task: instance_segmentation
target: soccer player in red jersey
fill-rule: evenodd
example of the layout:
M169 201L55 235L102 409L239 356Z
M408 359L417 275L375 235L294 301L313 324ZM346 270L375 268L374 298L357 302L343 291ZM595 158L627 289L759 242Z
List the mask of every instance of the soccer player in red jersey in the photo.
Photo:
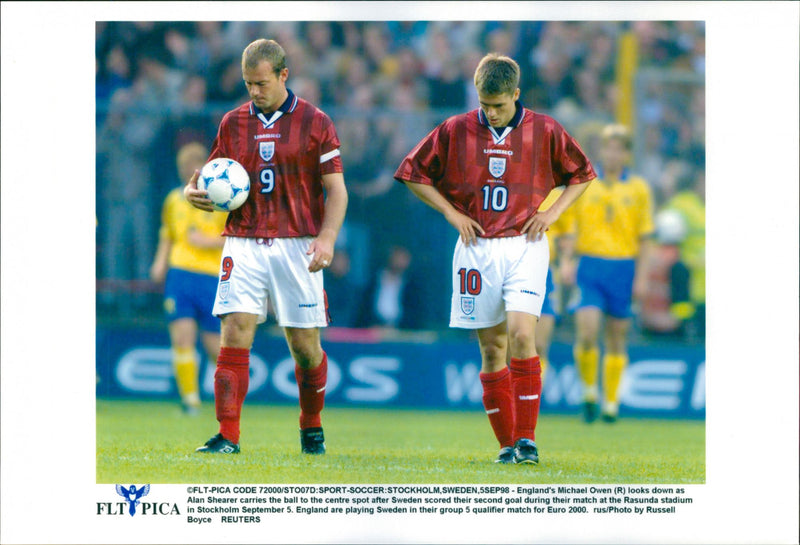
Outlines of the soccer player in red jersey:
M331 262L336 238L344 219L348 200L343 174L337 134L330 118L319 109L295 95L285 86L289 73L283 48L276 41L259 39L246 46L242 56L243 79L252 100L224 115L209 158L228 157L241 163L251 176L251 189L246 203L230 213L223 233L226 237L213 313L221 317L221 345L214 382L216 415L221 431L196 450L200 452L239 453L240 415L249 384L249 356L257 325L265 321L270 299L296 364L295 373L299 389L301 450L309 454L324 454L325 448L321 419L327 376L327 357L321 346L319 328L328 324L322 272ZM212 210L206 191L197 190L197 171L183 190L186 197L197 209Z
M508 57L490 53L481 60L473 77L481 108L449 118L433 130L406 156L394 175L424 202L440 212L459 234L453 257L453 289L450 326L477 330L482 361L483 404L501 449L497 462L537 464L539 459L534 433L538 416L541 390L541 367L535 348L535 328L544 297L549 254L545 230L581 195L596 176L592 166L574 139L553 119L525 108L518 102L520 73L518 63ZM539 206L554 186L567 186L557 200L545 211L538 212Z

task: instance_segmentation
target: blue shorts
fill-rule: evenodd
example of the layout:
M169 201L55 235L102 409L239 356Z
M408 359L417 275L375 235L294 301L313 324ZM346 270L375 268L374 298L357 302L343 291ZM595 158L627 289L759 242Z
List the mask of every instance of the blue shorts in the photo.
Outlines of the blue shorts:
M556 296L555 291L555 286L553 280L552 268L550 267L547 272L545 296L541 312L542 315L549 315L554 316L557 314L554 306L554 300Z
M217 289L218 279L216 275L210 275L172 268L166 274L164 308L168 323L183 318L191 318L196 320L201 330L218 333L220 329L220 320L211 313Z
M586 256L581 256L577 267L576 280L580 295L574 309L593 307L601 309L604 313L613 317L622 319L631 317L631 306L633 282L635 267L635 259L608 259Z

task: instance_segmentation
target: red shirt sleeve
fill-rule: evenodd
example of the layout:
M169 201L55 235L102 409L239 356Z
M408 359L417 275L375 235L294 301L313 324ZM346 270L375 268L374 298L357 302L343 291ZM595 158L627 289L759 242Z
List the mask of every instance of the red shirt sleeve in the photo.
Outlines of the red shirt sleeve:
M322 175L333 173L342 173L343 169L342 162L339 150L340 144L333 122L327 115L323 115L320 142L320 170Z
M575 139L558 123L554 121L552 134L553 168L554 181L556 185L573 185L587 182L597 177L589 160Z
M448 125L446 121L438 126L414 147L404 159L394 174L394 178L401 182L421 183L427 185L434 185L443 177L447 160L447 143L449 139Z

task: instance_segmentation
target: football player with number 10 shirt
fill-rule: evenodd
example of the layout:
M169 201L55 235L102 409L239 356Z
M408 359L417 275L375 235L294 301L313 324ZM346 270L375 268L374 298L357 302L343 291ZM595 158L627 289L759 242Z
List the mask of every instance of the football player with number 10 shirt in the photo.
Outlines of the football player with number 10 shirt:
M477 330L482 361L481 379L484 407L501 449L496 462L538 464L539 458L535 435L541 392L541 366L535 348L535 329L544 298L549 255L545 231L583 193L597 174L576 141L553 119L523 107L519 100L520 66L510 58L490 53L481 60L473 77L481 108L449 118L433 130L406 156L394 175L424 202L440 212L460 235L454 250L452 279L453 285L450 326ZM567 186L547 211L537 211L543 201L555 186Z
M327 357L321 346L319 328L328 324L322 272L331 262L335 242L346 212L347 198L336 131L329 116L285 87L289 72L283 48L276 41L259 39L246 46L242 56L243 79L252 100L223 116L209 159L225 157L239 161L251 176L251 190L245 203L228 216L213 315L221 316L221 346L214 379L215 405L220 432L196 450L206 453L239 453L240 415L249 384L249 357L257 325L266 319L269 299L272 303L296 364L295 371L299 390L301 450L308 454L324 454L325 446L320 414L324 404L327 375ZM185 197L197 208L212 210L206 191L197 190L197 171L184 190Z

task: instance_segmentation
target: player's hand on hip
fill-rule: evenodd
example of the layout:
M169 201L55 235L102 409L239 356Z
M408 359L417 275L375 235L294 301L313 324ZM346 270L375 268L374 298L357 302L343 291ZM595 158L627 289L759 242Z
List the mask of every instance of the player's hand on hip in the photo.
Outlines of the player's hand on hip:
M465 246L472 244L477 244L478 234L482 235L486 233L477 221L455 210L454 210L444 217L458 231L462 241Z
M308 267L309 272L316 272L328 267L332 260L334 252L334 243L323 237L318 236L317 238L313 239L306 254L313 256Z
M197 188L197 181L199 177L199 170L196 170L184 188L183 192L187 201L195 207L202 210L213 212L214 210L211 200L207 198L208 194L206 190L201 190Z
M529 241L537 241L542 239L542 237L549 227L557 218L554 213L549 210L541 212L537 211L524 223L522 230L522 234L526 234Z

